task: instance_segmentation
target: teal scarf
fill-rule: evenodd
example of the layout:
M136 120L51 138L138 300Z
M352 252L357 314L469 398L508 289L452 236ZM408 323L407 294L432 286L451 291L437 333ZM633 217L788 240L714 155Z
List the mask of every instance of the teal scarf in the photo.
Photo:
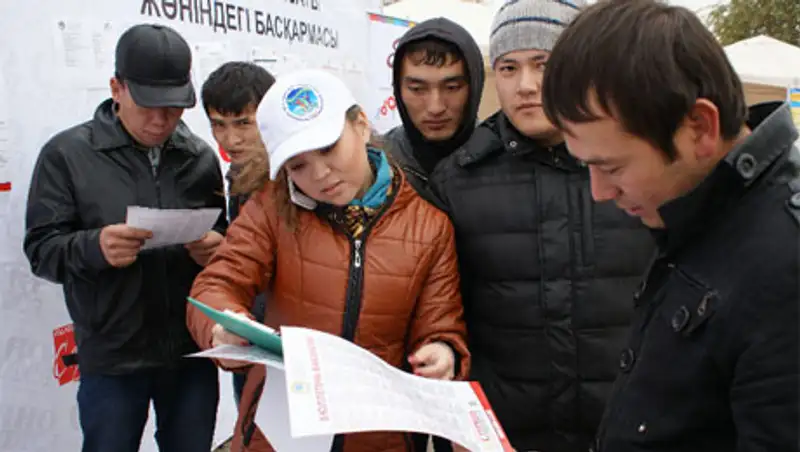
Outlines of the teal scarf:
M375 180L372 185L361 198L354 199L348 204L354 206L360 206L373 209L376 209L382 206L386 200L388 192L392 182L392 177L390 165L384 152L373 148L368 148L368 157L371 167L375 169Z

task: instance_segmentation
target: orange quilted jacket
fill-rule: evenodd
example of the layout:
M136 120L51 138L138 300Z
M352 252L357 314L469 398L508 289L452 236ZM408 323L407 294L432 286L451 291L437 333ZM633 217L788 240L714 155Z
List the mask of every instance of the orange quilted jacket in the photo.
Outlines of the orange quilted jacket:
M249 313L254 295L270 288L265 323L275 328L285 325L306 327L346 337L396 367L403 367L408 355L426 343L443 340L456 351L459 378L464 379L469 371L470 356L466 346L453 229L446 215L419 197L402 177L400 184L360 241L354 241L317 213L301 209L296 230L289 231L279 218L273 201L275 185L269 184L246 203L212 260L196 279L191 296L213 307ZM249 372L234 438L234 451L272 451L271 447L252 421L265 375L264 366L254 366ZM401 433L378 432L345 435L344 452L390 452L410 450L409 436ZM188 328L202 349L211 347L211 321L190 304L187 314Z

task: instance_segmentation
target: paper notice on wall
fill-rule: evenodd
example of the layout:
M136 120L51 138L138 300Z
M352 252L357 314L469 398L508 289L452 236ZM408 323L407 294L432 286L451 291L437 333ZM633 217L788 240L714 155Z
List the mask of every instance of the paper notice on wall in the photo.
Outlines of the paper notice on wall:
M227 42L223 41L217 41L215 42L197 43L192 46L193 52L193 58L192 62L195 79L197 84L201 85L205 82L212 72L219 68L223 64L233 60L230 49Z
M117 38L115 29L112 23L108 21L92 21L73 19L61 19L56 21L55 28L55 46L57 61L61 71L74 83L84 88L103 86L107 85L108 79L113 73L114 54Z

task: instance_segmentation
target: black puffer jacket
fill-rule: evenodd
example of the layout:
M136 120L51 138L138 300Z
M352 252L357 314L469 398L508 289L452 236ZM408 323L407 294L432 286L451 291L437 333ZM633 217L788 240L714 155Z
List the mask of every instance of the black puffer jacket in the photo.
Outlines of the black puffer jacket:
M500 112L479 126L467 144L441 163L432 175L432 185L445 205L455 226L470 349L473 354L473 378L480 382L516 450L555 452L586 451L591 443L618 368L618 358L625 341L633 307L633 294L653 253L652 237L639 221L626 215L612 204L595 204L591 197L588 170L569 155L563 145L546 150L523 138Z

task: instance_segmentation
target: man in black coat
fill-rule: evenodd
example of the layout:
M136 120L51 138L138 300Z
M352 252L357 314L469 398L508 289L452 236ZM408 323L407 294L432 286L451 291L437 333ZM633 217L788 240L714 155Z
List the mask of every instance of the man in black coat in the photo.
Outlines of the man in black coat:
M184 359L185 355L199 350L186 328L186 300L194 279L221 242L227 224L223 211L214 228L196 242L149 249L142 246L153 233L125 225L127 206L173 209L224 208L223 179L215 152L180 120L185 108L193 107L197 100L191 80L191 49L179 34L167 26L142 24L128 29L117 42L116 72L110 82L112 98L100 104L91 120L57 134L43 146L34 169L26 210L24 249L34 275L62 285L68 311L74 323L81 377L77 397L84 452L137 452L152 402L156 413L156 439L161 451L208 452L212 446L218 399L218 371L209 359Z
M471 378L480 382L513 446L519 451L584 452L589 448L617 373L619 352L624 346L633 307L633 294L654 251L652 239L645 228L611 203L593 203L588 169L566 151L563 134L548 121L541 107L541 82L551 49L563 27L579 12L573 3L548 0L521 0L504 4L495 16L490 43L490 54L501 110L478 126L467 143L437 166L430 179L454 225L462 282L462 289L470 348L473 358Z
M798 451L800 358L798 321L800 298L800 161L795 143L798 137L788 105L778 102L746 107L742 84L714 36L691 11L653 0L602 1L583 12L563 34L553 51L545 77L544 94L546 113L565 133L570 152L590 167L594 199L613 202L654 230L659 253L636 297L637 308L631 334L620 357L621 372L599 429L594 451L635 452Z

